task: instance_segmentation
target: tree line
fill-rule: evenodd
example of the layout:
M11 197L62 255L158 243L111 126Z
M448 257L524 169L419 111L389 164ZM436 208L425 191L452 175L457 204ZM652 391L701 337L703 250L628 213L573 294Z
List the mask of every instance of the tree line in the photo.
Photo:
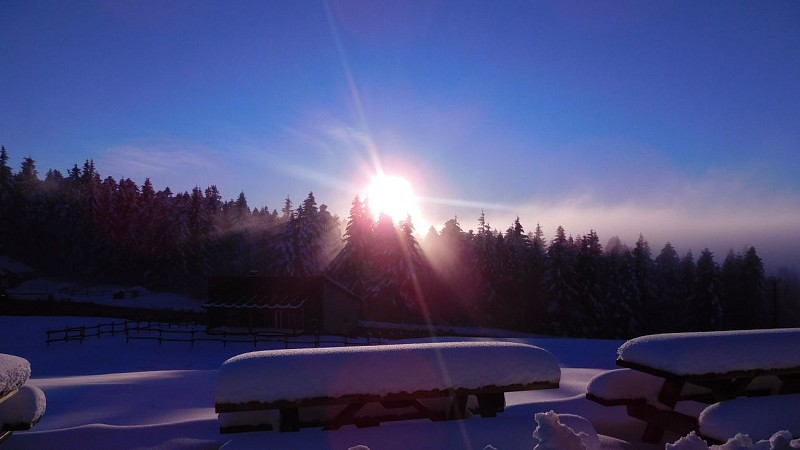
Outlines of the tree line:
M419 243L410 217L396 225L387 215L374 216L367 201L355 196L345 223L310 193L296 209L288 196L280 211L264 207L251 209L243 192L235 199L223 201L215 185L175 194L167 187L157 192L148 178L141 187L128 178L102 177L90 159L64 173L52 169L40 178L34 159L26 157L16 173L10 168L4 146L0 151L0 253L10 254L48 274L139 284L152 289L178 290L203 296L206 275L253 273L281 276L327 275L362 297L364 320L494 327L540 333L617 338L656 332L764 327L771 325L772 313L762 261L752 246L740 253L729 252L720 266L709 249L679 255L669 241L656 255L642 235L631 249L614 237L603 246L595 231L573 237L559 226L553 238L547 241L540 226L527 233L518 218L503 232L491 227L482 213L473 229L464 232L457 218L446 221L440 232L432 227Z

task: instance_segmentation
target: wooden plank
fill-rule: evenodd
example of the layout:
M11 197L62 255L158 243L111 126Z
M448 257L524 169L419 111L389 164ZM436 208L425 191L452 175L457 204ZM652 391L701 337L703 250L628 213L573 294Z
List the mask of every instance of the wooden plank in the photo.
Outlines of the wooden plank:
M299 431L300 427L299 413L299 409L296 407L288 407L284 408L280 408L280 431L285 432L294 432Z
M659 442L663 436L663 431L666 430L672 431L682 436L686 435L692 431L697 431L698 427L698 423L697 418L675 411L660 409L653 406L647 403L633 403L626 406L628 415L646 422L648 426L642 438L643 442L654 443Z
M454 395L450 396L450 406L447 414L447 418L453 420L464 419L466 416L466 408L468 399L468 395L464 394Z
M341 426L349 424L356 424L355 415L365 406L367 402L356 402L349 404L335 417L327 422L323 430L335 430L340 428Z
M496 414L504 411L505 405L505 395L501 393L495 394L479 394L476 396L478 401L478 411L482 417L496 417Z
M496 386L487 386L475 389L458 388L447 390L419 391L408 393L392 393L385 395L346 395L338 397L318 397L295 400L281 400L270 402L253 401L245 403L215 403L215 409L216 413L229 412L241 412L298 407L326 406L340 404L346 405L358 402L369 402L400 401L412 399L423 399L447 397L453 395L468 395L495 394L508 392L558 388L559 383L539 382L520 385Z
M666 378L658 395L658 401L673 410L679 399L685 383L682 379L672 378Z
M623 399L619 398L615 399L609 399L597 396L591 393L587 392L585 395L587 399L607 407L616 406L625 406L632 403L646 403L646 398L627 399Z
M680 375L633 362L617 359L616 364L621 367L625 367L658 376L664 378L672 378L681 379L686 382L703 386L704 382L725 379L736 379L747 378L751 379L760 376L770 375L783 376L800 375L800 366L780 369L758 369L743 371L720 372L699 374L692 374Z
M10 390L3 392L0 393L0 403L2 403L10 398L18 392L18 388L14 388Z
M223 434L237 433L248 432L265 431L269 431L273 430L272 424L260 424L258 425L239 425L224 427L220 426L220 433Z

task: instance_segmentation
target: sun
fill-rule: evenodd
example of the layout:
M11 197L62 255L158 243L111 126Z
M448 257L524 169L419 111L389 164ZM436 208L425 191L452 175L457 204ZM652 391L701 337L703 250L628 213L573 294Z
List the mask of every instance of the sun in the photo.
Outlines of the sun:
M420 218L420 209L418 199L410 182L404 177L394 175L380 174L372 177L369 185L365 188L364 196L377 220L381 213L390 216L394 222L398 223L408 217Z

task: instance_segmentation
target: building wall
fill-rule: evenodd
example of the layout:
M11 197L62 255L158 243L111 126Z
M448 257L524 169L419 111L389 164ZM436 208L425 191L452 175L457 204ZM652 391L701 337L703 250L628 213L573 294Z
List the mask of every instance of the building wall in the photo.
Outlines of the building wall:
M327 285L323 297L323 329L330 333L335 334L347 335L355 332L358 324L358 318L360 310L360 300L349 293L333 285Z
M319 277L289 280L281 279L278 284L271 285L269 278L220 277L209 281L209 299L213 301L227 297L233 298L266 292L275 293L274 289L277 285L280 292L287 286L298 285L289 291L294 295L308 296L305 303L298 309L211 307L207 309L209 328L224 326L251 328L273 329L295 333L311 333L315 332L345 335L353 333L357 327L361 301L351 293L327 279Z

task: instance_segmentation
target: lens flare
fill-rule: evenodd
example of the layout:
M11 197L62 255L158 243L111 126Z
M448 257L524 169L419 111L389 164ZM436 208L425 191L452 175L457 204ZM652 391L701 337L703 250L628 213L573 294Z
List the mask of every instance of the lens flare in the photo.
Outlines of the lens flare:
M373 213L377 217L381 214L385 214L391 217L395 223L405 220L409 216L413 219L421 217L418 199L410 182L404 177L393 175L380 174L372 177L370 183L364 190L364 195Z

